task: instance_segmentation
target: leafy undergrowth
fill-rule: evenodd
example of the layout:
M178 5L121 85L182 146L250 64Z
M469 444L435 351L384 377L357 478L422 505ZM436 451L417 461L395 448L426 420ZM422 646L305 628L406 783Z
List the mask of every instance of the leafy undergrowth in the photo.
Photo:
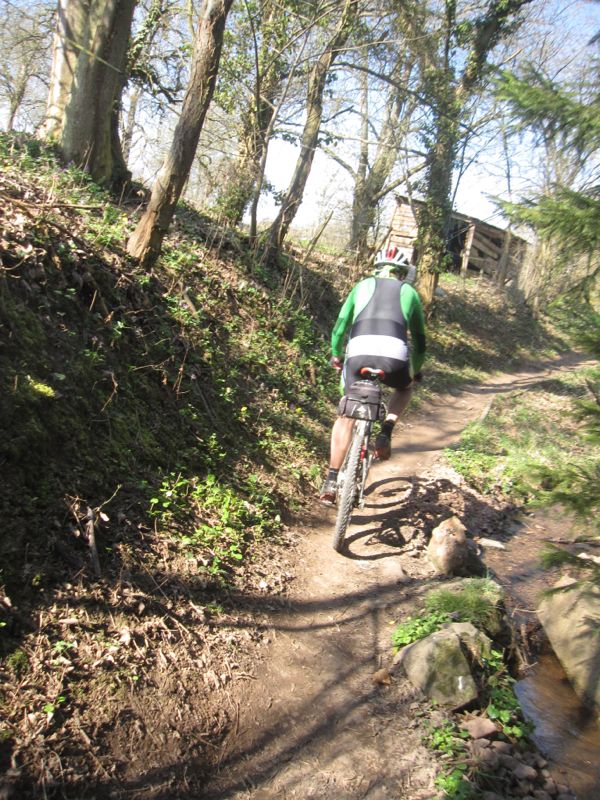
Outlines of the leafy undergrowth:
M182 207L157 268L145 273L129 260L122 247L139 205L138 195L115 200L74 169L63 169L35 139L0 136L0 469L0 656L0 765L8 770L7 789L19 797L148 797L197 791L220 737L237 713L228 688L247 679L255 641L261 641L261 610L292 578L289 522L310 502L325 463L337 381L327 368L328 334L347 282L336 258L304 263L292 253L277 268L257 262L240 235L216 227L189 207ZM430 386L437 391L507 364L506 308L498 293L470 282L465 288L450 279L431 332ZM560 345L526 316L511 317L512 355L519 337Z

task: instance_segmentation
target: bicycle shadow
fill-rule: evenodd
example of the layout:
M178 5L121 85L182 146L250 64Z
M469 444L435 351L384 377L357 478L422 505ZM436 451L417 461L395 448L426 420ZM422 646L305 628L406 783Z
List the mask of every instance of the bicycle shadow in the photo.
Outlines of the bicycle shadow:
M415 486L417 479L411 476L395 476L372 482L365 490L366 501L363 509L356 509L350 520L349 531L344 540L340 553L351 560L373 561L401 556L403 549L407 543L401 532L402 524L410 524L403 520L401 510L416 491ZM367 547L385 546L387 550L368 553L355 549L358 544ZM360 530L354 532L350 530L358 525L362 526Z
M400 558L417 549L424 550L434 528L450 516L457 516L465 526L469 535L487 535L505 529L507 509L495 506L492 501L446 478L431 479L424 477L398 475L374 481L368 486L365 493L367 501L362 509L356 509L350 521L349 528L340 553L351 560L374 561L389 558Z

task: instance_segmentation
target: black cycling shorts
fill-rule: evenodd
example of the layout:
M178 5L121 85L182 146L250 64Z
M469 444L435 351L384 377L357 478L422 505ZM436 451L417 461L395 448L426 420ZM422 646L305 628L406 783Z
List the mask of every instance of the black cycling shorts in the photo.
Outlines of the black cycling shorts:
M382 383L394 389L406 389L412 382L409 363L395 359L378 356L374 357L364 356L354 356L347 359L344 363L342 375L342 383L344 394L347 394L351 384L364 378L360 374L360 369L364 367L383 370L386 374L382 379Z

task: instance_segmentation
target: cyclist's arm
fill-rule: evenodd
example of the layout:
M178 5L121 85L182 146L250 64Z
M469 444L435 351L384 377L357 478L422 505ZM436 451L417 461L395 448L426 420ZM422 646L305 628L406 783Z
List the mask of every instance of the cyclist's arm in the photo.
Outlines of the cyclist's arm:
M346 333L351 325L354 317L355 294L356 286L348 296L341 309L331 335L331 352L334 357L343 358L344 352L344 342Z
M426 346L425 323L424 315L422 305L419 296L416 291L412 286L406 284L402 287L401 296L401 302L402 310L408 326L411 336L411 368L413 375L420 372L425 358Z

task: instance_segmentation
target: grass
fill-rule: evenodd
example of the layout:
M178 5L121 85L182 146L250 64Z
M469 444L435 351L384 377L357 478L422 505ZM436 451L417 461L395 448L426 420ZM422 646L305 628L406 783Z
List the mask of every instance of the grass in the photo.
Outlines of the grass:
M495 399L489 414L484 421L470 424L463 432L457 445L445 452L446 460L475 488L482 493L499 492L522 502L528 502L543 489L543 470L562 463L567 459L579 457L582 453L582 441L574 414L577 404L587 395L586 381L589 377L589 372L576 371L559 379L550 381L541 379L524 390L517 390Z

